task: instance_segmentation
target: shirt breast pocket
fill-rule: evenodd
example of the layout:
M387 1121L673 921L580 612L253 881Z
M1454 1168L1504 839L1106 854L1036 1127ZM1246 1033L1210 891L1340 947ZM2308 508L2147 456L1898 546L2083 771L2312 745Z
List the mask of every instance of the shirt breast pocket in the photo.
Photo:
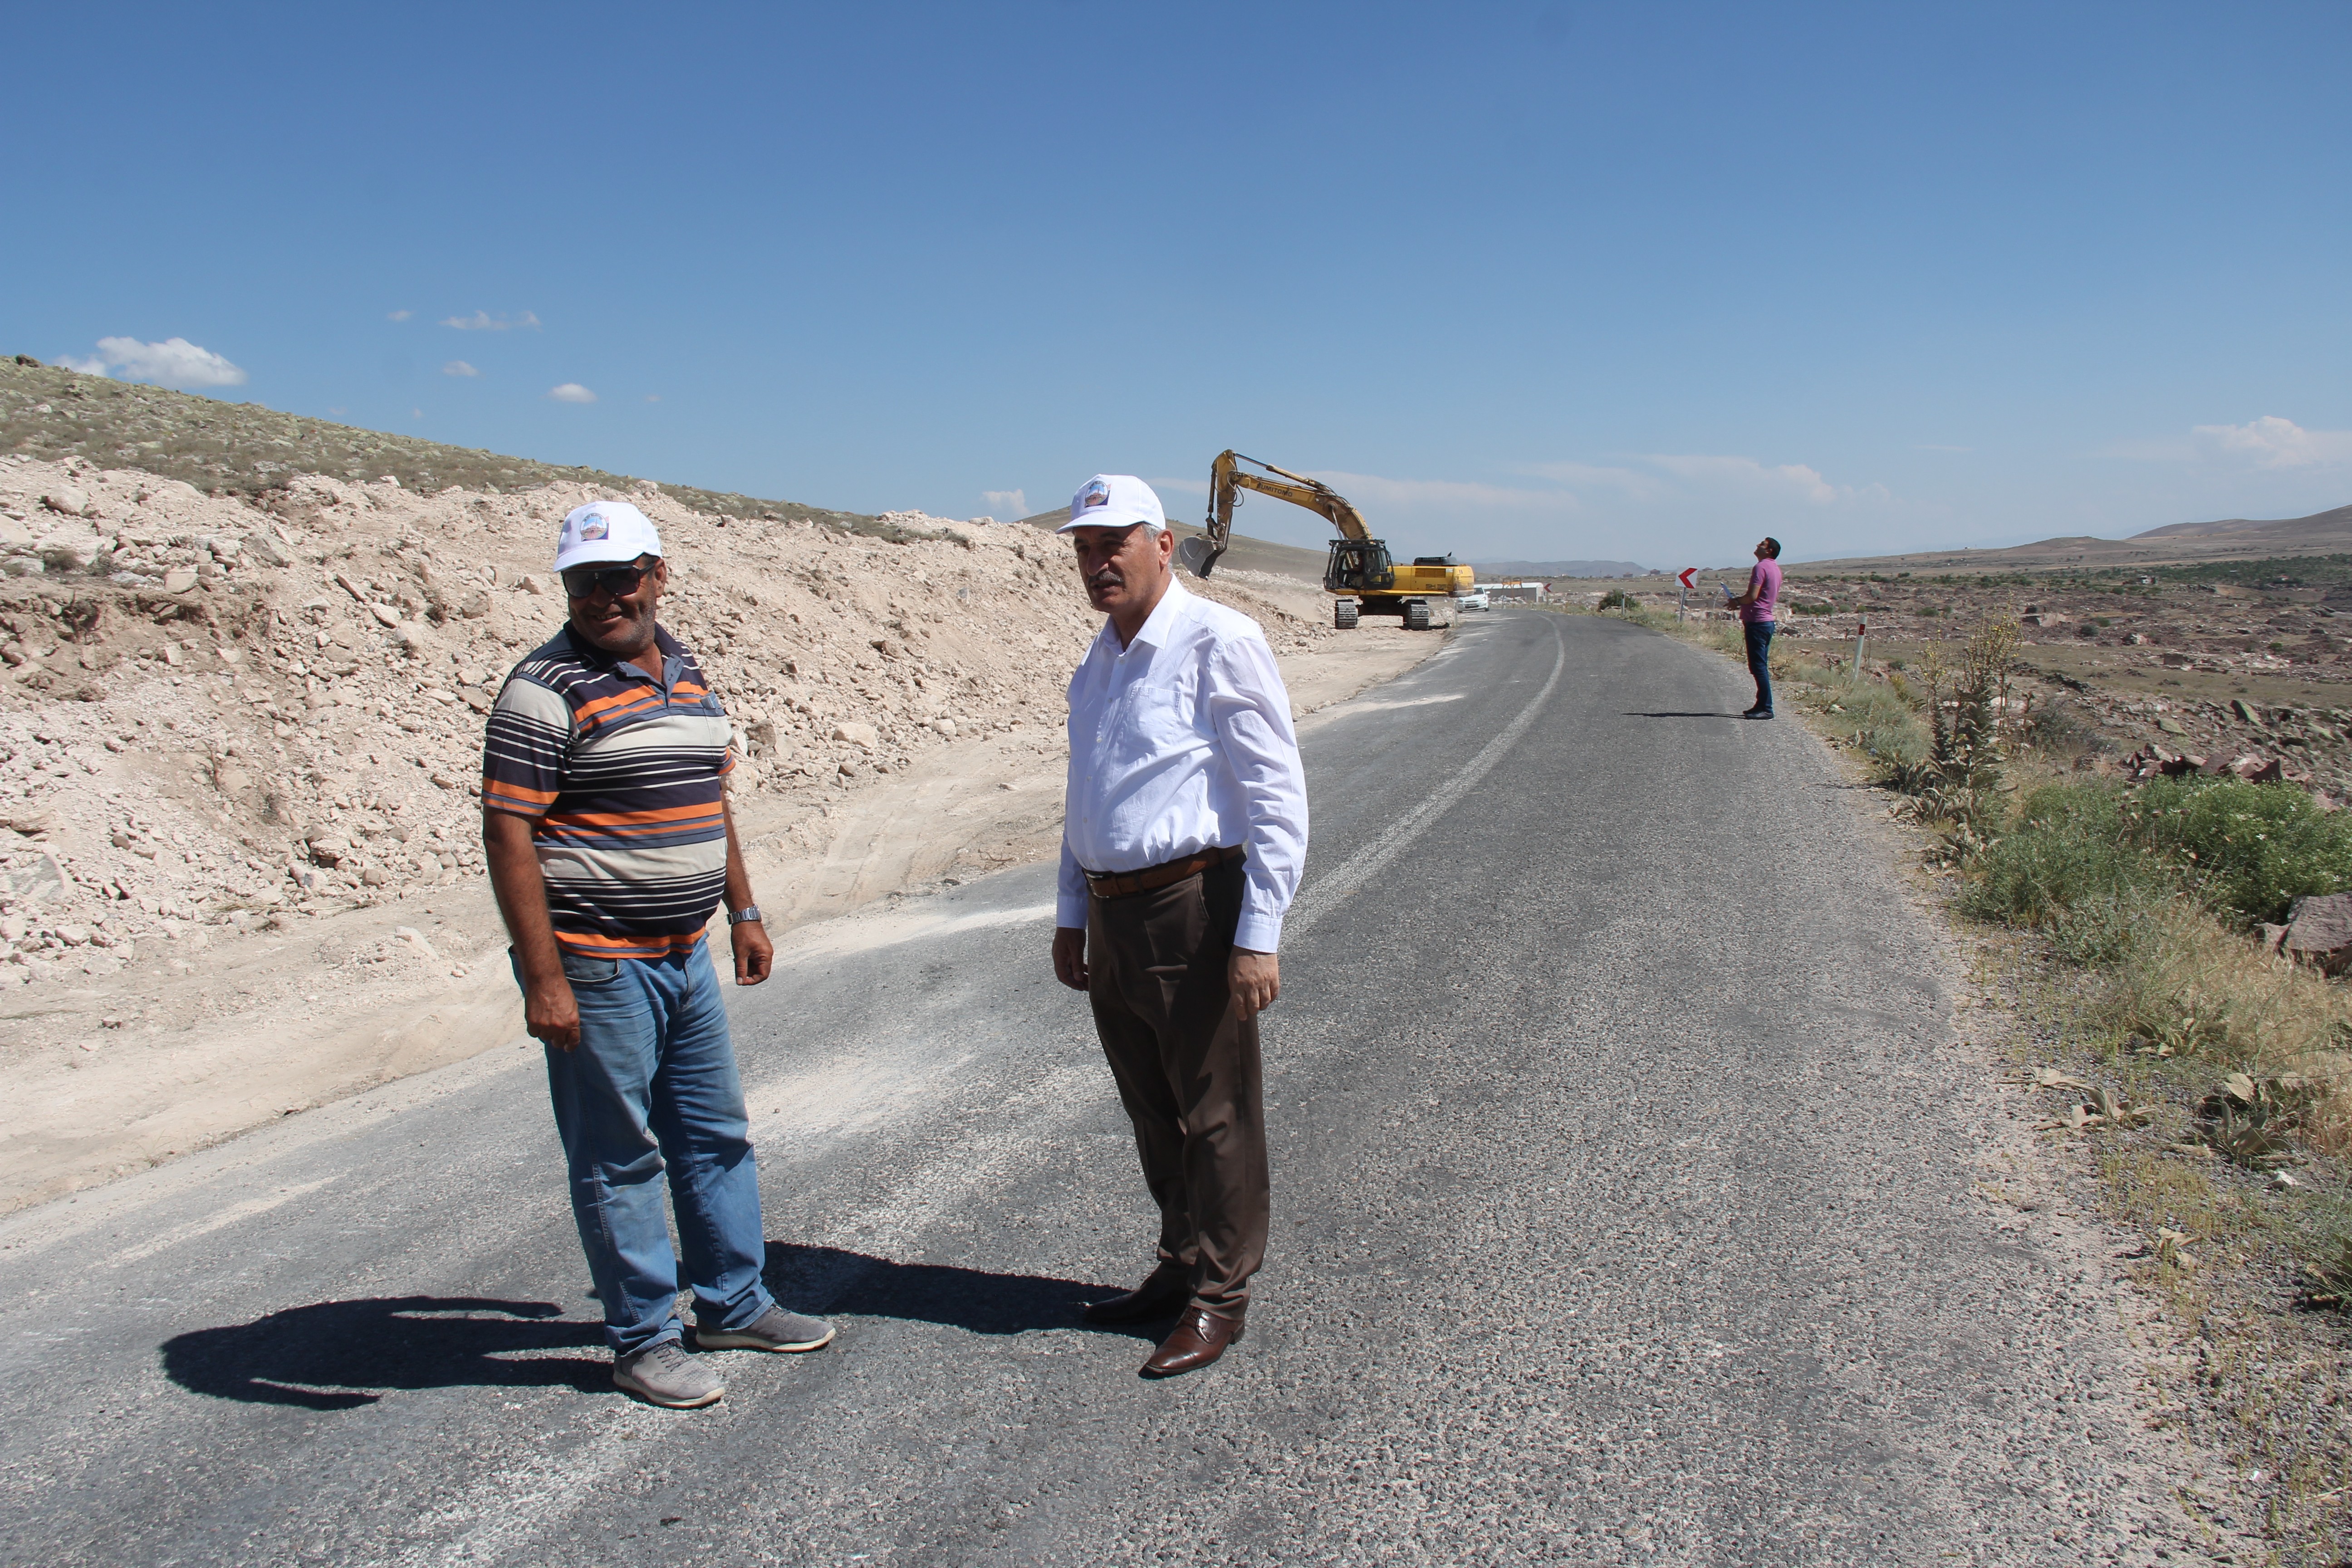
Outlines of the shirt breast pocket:
M1135 691L1134 739L1147 754L1155 754L1188 736L1210 734L1212 727L1202 699L1199 670L1189 668L1176 672L1171 679L1150 682Z

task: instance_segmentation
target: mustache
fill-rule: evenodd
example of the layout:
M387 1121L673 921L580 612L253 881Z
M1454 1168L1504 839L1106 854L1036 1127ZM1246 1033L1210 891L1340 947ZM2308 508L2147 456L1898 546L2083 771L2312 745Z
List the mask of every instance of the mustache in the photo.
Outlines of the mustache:
M1124 580L1123 574L1115 566L1106 565L1088 574L1085 580L1089 588L1121 584Z

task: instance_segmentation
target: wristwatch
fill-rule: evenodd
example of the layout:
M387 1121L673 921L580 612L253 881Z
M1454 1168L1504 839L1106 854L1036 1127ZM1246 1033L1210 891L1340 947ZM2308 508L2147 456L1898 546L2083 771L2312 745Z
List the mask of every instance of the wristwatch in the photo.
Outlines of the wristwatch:
M763 917L757 904L750 904L740 910L727 912L727 921L730 927L743 923L761 921Z

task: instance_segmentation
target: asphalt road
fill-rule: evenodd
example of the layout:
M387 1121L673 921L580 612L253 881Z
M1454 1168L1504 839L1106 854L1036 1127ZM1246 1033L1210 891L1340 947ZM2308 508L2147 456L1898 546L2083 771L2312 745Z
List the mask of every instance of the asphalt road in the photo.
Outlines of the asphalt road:
M1147 1341L1080 1325L1076 1302L1141 1277L1153 1226L1082 1000L1049 977L1050 869L1034 867L809 933L734 1014L761 1160L773 1284L789 1303L840 1321L836 1347L797 1359L728 1352L725 1404L675 1415L610 1391L534 1048L520 1045L286 1121L222 1148L0 1222L7 1421L0 1426L1 1562L24 1564L1538 1562L1765 1563L2142 1561L2164 1544L2165 1456L2128 1409L2129 1366L2100 1307L2114 1288L2062 1237L2009 1228L1980 1197L1984 1064L1957 1041L1932 940L1822 747L1792 722L1741 723L1748 689L1723 661L1612 620L1516 610L1474 620L1438 658L1308 728L1314 850L1265 1037L1276 1221L1246 1341L1213 1369L1170 1384L1138 1379Z

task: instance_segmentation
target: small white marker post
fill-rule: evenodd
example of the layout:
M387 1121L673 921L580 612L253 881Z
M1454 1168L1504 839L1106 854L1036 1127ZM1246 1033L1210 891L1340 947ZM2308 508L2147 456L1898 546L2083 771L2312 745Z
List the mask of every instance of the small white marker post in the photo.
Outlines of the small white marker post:
M1866 636L1866 623L1858 623L1855 635L1855 646L1853 668L1853 679L1859 680Z

